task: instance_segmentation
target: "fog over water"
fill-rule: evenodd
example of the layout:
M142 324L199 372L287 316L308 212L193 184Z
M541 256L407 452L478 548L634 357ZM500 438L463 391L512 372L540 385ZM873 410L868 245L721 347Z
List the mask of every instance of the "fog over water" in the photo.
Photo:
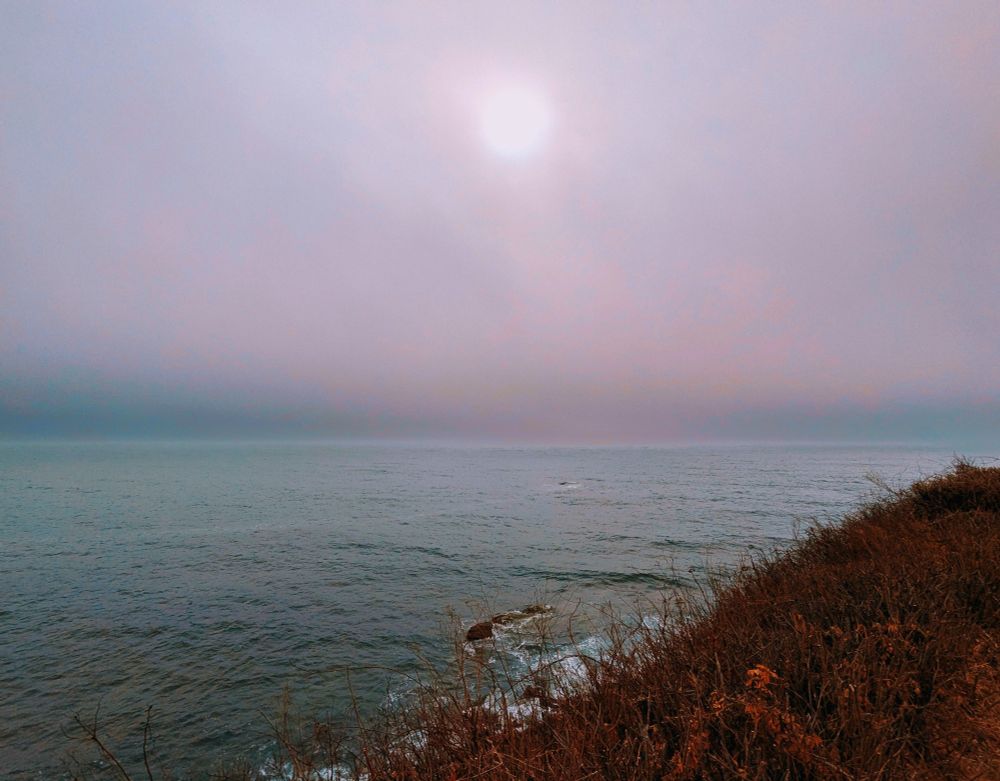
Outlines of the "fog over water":
M626 10L607 3L161 3L132 0L88 5L54 2L6 3L0 20L0 433L94 435L200 434L478 437L533 441L602 442L764 438L932 440L950 446L1000 426L1000 261L1000 5L985 2L872 4L653 4ZM482 131L484 106L511 86L544 100L545 132L513 160Z
M599 650L604 604L636 611L673 589L700 588L709 568L789 545L799 524L837 518L871 494L870 471L898 486L947 466L955 455L1000 458L1000 2L846 3L370 2L198 0L8 1L0 4L0 776L21 781L60 780L73 713L89 717L101 703L109 740L134 762L142 713L154 705L158 758L183 781L203 778L214 761L244 754L257 764L269 750L264 720L287 685L306 714L348 712L347 668L363 714L404 702L419 658L445 664L454 650L446 625L542 602L547 621L583 620L576 637ZM526 670L542 651L513 635L482 651L492 669Z

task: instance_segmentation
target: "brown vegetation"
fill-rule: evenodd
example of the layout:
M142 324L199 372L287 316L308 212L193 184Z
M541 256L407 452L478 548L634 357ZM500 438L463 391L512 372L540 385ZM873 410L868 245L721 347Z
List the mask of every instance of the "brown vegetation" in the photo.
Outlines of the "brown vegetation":
M959 464L949 474L917 483L855 513L834 527L817 527L789 551L745 564L706 600L675 605L658 628L612 632L612 649L587 665L584 683L573 685L539 671L519 695L538 703L532 713L515 716L483 702L471 662L460 665L458 687L428 692L418 706L363 730L352 761L354 775L377 781L524 781L752 779L998 779L1000 770L1000 469ZM293 739L285 724L280 761L296 781L317 778L315 770L342 758L340 747L318 724ZM253 768L225 772L222 779L255 778Z

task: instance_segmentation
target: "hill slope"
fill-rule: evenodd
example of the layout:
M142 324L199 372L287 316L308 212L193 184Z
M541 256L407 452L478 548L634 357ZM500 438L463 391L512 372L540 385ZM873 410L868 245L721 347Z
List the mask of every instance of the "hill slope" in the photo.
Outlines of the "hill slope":
M585 779L771 779L1000 778L1000 661L1000 469L958 464L950 474L922 481L858 512L834 527L815 529L789 552L747 565L703 608L687 607L662 628L618 644L605 660L592 666L583 689L537 692L546 706L526 722L469 702L433 706L408 715L397 728L420 730L422 741L400 743L391 730L372 733L360 764L371 779L455 779L561 781Z

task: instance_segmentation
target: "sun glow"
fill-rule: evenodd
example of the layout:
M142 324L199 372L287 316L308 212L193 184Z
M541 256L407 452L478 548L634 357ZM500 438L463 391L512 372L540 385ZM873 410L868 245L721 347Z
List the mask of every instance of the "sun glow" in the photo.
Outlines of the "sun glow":
M508 87L492 93L484 102L481 115L481 128L484 140L488 148L497 155L513 159L526 157L540 150L547 139L552 123L552 119L548 104L543 96L533 90L520 87Z

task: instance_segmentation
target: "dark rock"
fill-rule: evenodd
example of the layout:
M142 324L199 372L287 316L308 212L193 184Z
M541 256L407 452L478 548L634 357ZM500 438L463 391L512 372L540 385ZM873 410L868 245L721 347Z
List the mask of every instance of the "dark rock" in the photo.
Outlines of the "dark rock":
M493 636L493 621L486 621L474 624L466 633L466 641L475 641L487 639Z

